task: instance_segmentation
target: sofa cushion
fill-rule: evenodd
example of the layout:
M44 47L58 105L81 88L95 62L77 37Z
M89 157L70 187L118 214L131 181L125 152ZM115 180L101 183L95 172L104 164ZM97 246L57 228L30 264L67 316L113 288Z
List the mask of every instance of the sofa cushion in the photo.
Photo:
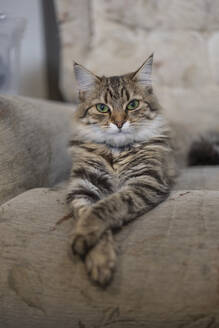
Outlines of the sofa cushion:
M182 170L178 178L174 187L175 190L191 189L194 190L215 190L219 191L219 166L201 166L199 167L190 167Z
M0 207L0 264L1 268L0 291L0 326L10 328L64 327L69 328L75 327L149 328L172 328L185 327L202 328L219 326L218 293L218 274L219 222L218 218L219 204L219 191L199 191L195 190L173 191L169 199L143 217L126 226L115 237L120 246L119 250L117 270L111 285L105 291L94 285L88 279L81 259L72 256L68 239L72 224L71 220L66 221L53 231L51 229L57 220L69 211L64 202L64 192L60 190L49 190L44 188L27 191Z
M52 185L56 182L65 177L71 164L66 150L66 146L70 131L69 124L71 118L72 106L62 105L56 103L36 100L15 96L0 96L0 192L0 204L12 197L28 189L35 187Z

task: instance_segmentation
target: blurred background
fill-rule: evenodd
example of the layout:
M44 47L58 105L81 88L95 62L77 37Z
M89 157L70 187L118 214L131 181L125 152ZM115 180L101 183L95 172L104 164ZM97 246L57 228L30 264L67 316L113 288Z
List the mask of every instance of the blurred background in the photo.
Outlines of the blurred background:
M2 83L0 87L1 92L5 92L8 87L10 93L18 93L22 95L35 97L46 98L48 97L46 70L45 33L44 23L43 25L42 5L40 0L21 0L17 1L13 0L0 0L0 11L2 14L2 19L0 19L0 75L3 76L6 72L12 74L10 84L6 83L7 78L1 79ZM18 85L15 86L14 79ZM4 79L5 85L2 84Z
M84 65L91 70L98 74L121 74L136 70L149 55L154 51L154 85L163 106L170 109L187 107L187 114L196 109L202 111L217 107L219 103L219 0L79 0L18 0L0 0L0 11L12 18L25 18L19 36L20 51L19 78L19 89L15 91L22 95L64 101L75 101L76 97L75 84L72 67L73 59ZM3 39L1 23L0 19L0 43Z

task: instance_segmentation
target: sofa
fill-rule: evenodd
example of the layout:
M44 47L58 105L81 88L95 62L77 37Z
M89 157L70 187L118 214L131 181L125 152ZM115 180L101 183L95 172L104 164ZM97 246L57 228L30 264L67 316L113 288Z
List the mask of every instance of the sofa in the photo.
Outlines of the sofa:
M67 145L71 132L71 117L74 109L74 105L14 96L2 96L0 98L0 280L0 328L48 328L52 327L79 328L183 328L219 328L219 171L219 167L192 167L182 169L176 184L168 199L150 212L124 227L115 237L118 247L118 258L117 269L112 283L104 289L92 284L88 278L83 262L71 252L69 237L74 221L69 219L56 226L57 221L70 213L65 201L65 189L72 162L67 151Z

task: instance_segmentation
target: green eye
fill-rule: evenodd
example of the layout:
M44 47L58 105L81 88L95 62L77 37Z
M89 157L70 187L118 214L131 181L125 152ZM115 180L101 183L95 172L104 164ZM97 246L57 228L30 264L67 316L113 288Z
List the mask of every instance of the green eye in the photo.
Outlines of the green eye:
M133 110L137 108L139 105L139 100L135 99L131 101L130 101L127 106L126 108L129 110Z
M101 104L97 104L96 107L98 111L102 113L106 113L109 112L109 107L107 105L100 103Z

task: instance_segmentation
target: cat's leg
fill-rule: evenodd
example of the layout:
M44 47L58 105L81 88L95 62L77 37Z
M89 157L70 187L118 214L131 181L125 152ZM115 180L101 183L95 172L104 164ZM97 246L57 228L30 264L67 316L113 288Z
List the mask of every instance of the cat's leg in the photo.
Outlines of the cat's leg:
M71 208L72 208L73 214L76 219L80 217L83 213L86 210L93 204L97 201L101 199L99 189L90 182L82 178L74 178L70 184L69 186L69 190L67 196L67 204L68 202Z
M88 216L87 215L86 213L90 211L89 207L87 210L83 209L83 215L76 219L76 223L70 237L71 239L73 253L77 254L82 256L83 255L87 253L87 251L97 243L103 234L107 229L106 230L105 222L98 219L97 217L93 216L94 217L89 216L89 220L83 219Z
M90 244L94 246L95 240L98 240L101 235L105 230L103 225L103 231L101 229L99 220L95 220L95 217L93 220L89 220L89 222L83 222L82 218L92 205L93 201L85 197L79 197L79 194L75 199L71 201L71 205L73 212L73 216L75 220L74 227L70 235L70 241L72 245L72 252L83 256L90 247ZM86 243L83 237L86 233L87 237L87 241Z
M105 196L112 190L112 182L106 173L100 180L99 171L92 169L94 168L90 168L86 170L86 177L82 176L81 178L77 177L73 178L69 186L69 191L67 196L67 200L70 204L72 208L74 217L76 221L74 228L71 234L72 248L74 252L80 255L84 255L89 248L95 244L95 241L97 241L105 230L105 224L95 217L88 221L81 220L86 214L91 209L94 204ZM84 235L86 235L88 239L84 240Z
M95 234L95 230L100 233L100 228L99 219L97 223L95 218L84 225L81 219L88 210L99 200L110 191L112 190L110 183L106 184L106 180L102 179L98 179L98 185L96 182L95 176L92 175L93 180L89 179L88 173L86 177L72 179L70 184L67 199L68 202L72 208L75 221L74 229L72 231L70 238L72 245L73 252L78 254L83 255L89 247L89 245L85 244L82 236L86 233L89 237L89 242L92 242L93 238L98 239L98 243L88 253L85 259L85 263L86 269L92 281L97 283L102 286L104 286L108 284L112 278L116 263L116 249L111 230L105 231L105 227L103 226L105 232L104 232L102 236Z
M170 188L167 184L162 183L156 178L149 176L146 179L144 175L144 179L136 178L125 185L121 190L110 195L98 201L86 210L78 221L76 233L75 232L73 243L73 248L75 252L81 255L85 254L89 249L97 244L103 233L109 229L120 228L126 223L144 214L164 200L168 196Z
M98 242L88 253L85 259L85 263L86 269L92 281L104 287L111 281L116 264L116 247L113 238L111 230L107 230L102 236Z

